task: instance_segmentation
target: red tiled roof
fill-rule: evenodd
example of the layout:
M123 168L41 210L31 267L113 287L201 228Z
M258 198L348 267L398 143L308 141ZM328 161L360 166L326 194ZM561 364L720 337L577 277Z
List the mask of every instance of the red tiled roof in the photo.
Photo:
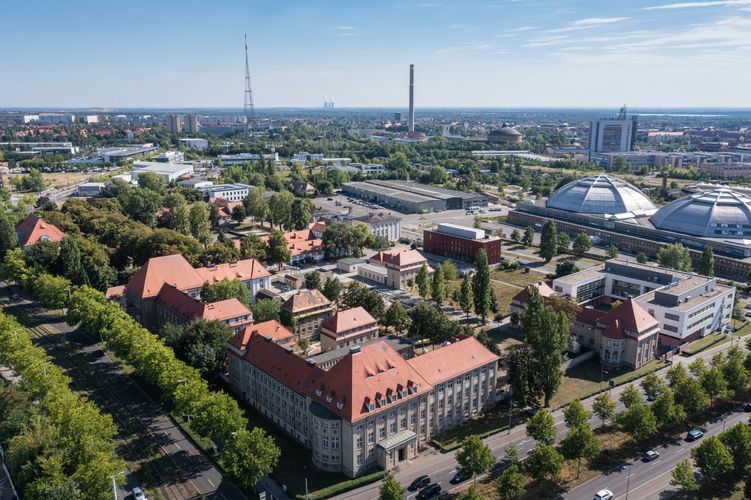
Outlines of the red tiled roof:
M16 231L20 246L24 247L35 244L39 241L46 241L59 242L67 235L54 225L46 222L35 214L30 214L17 226Z
M117 286L109 287L106 291L105 295L108 300L116 299L120 298L124 295L126 286L124 285L119 285Z
M536 288L542 297L549 297L555 294L554 290L544 281L538 281L538 282L530 284L522 290L515 295L512 300L514 300L526 304L529 300L529 289L532 287Z
M359 353L349 353L320 377L312 387L309 396L323 406L350 422L355 421L367 414L367 402L376 403L376 410L382 409L377 403L379 399L386 399L386 408L393 403L388 400L389 395L397 395L397 402L413 398L431 389L430 384L384 340L361 346ZM416 386L417 393L408 393L403 397L399 396L398 391L408 389Z
M597 322L600 318L606 314L606 312L591 308L585 307L581 307L577 313L576 320L583 323L590 325L595 326Z
M165 283L159 293L157 298L157 302L172 311L179 316L189 321L195 318L201 318L208 321L225 321L242 316L251 316L250 310L237 299L233 298L211 303L205 303L192 297L170 285Z
M406 360L409 364L431 384L435 385L465 372L498 360L498 356L492 353L473 337L468 337L425 354Z
M628 330L637 334L641 334L654 327L659 326L659 322L642 307L631 299L629 299L610 311L599 319L599 322L609 325L603 331L603 336L616 340L625 338L624 330Z
M133 276L127 284L126 289L144 299L155 297L166 283L173 285L179 290L186 290L200 288L205 281L187 261L181 254L150 258Z
M322 221L316 221L318 222L314 222L309 225L309 229L313 232L322 233L325 231L326 227L326 223Z
M328 318L322 322L321 327L334 333L339 334L355 328L376 324L376 320L362 307L355 308L339 311L334 315Z
M288 298L286 302L282 306L283 308L288 310L293 313L297 313L324 305L330 305L331 303L319 290L314 289L312 290L302 290Z
M275 320L271 320L250 326L230 339L229 343L241 350L246 348L250 339L253 334L258 334L262 336L269 337L276 343L285 344L294 339L294 334Z
M392 249L394 250L380 251L370 258L371 261L386 263L401 267L404 266L421 263L427 263L427 259L420 254L417 250L411 249Z
M236 280L245 281L258 279L270 276L270 273L266 270L261 263L254 259L245 259L232 263L225 263L210 267L203 267L195 270L205 282L214 283L224 280L228 280L232 281Z
M323 250L323 244L322 240L315 237L310 229L304 229L302 230L283 233L292 257L306 253L319 252ZM267 245L271 235L265 235L260 237Z

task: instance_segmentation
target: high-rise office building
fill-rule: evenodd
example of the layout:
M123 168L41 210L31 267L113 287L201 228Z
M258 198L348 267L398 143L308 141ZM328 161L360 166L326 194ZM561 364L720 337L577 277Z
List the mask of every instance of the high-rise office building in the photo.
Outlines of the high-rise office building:
M195 134L199 132L200 127L199 116L196 114L188 114L185 121L186 130L188 134Z
M173 133L178 133L182 132L183 126L183 121L181 115L176 115L172 114L167 116L166 125L168 132Z
M599 153L628 152L632 150L635 139L638 126L638 116L634 115L628 115L625 105L616 117L603 118L591 122L590 133L590 141L589 146L590 154Z

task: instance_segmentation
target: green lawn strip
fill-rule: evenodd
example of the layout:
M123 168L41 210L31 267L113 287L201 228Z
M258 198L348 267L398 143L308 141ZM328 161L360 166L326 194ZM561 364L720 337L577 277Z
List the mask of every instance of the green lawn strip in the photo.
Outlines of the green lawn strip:
M295 498L299 500L323 500L368 484L381 480L385 475L387 471L379 471L374 473L338 483L322 489L310 493L306 496L304 493L295 495Z
M682 350L681 355L688 357L696 354L702 351L723 341L729 340L729 336L721 333L713 333L695 341L686 349Z
M735 331L734 335L738 337L743 337L751 333L751 323L749 322L745 322Z
M203 452L210 456L214 456L214 443L211 439L201 436L194 431L185 417L177 413L173 410L169 414L175 422L191 439Z
M458 448L465 437L472 435L478 435L482 438L484 438L508 429L509 417L507 408L502 403L497 409L483 414L456 427L440 434L436 436L432 439L432 443L442 452L447 452L452 451ZM512 425L520 421L521 410L515 408L512 418L513 420Z

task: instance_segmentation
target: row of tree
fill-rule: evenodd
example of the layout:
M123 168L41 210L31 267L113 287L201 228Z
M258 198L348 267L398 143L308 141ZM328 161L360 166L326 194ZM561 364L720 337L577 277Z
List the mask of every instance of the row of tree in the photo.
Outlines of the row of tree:
M6 259L3 265L3 276L23 285L38 297L43 306L53 308L68 306L66 321L72 325L78 325L82 330L107 343L107 347L119 358L131 365L140 377L160 391L165 401L170 402L179 413L190 416L193 429L200 435L214 441L220 449L219 459L226 472L243 487L252 488L260 478L269 473L277 463L280 453L273 440L259 427L248 430L248 422L235 399L222 392L212 391L196 369L177 359L173 350L162 342L160 338L142 327L116 304L110 301L100 292L88 286L75 286L69 280L30 269L20 260Z

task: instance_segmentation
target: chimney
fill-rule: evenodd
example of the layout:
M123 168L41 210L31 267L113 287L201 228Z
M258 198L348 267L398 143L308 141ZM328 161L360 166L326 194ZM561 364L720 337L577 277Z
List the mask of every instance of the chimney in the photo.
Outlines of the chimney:
M410 63L410 72L409 95L409 106L408 129L409 133L413 133L414 131L415 112L414 109L414 65Z

